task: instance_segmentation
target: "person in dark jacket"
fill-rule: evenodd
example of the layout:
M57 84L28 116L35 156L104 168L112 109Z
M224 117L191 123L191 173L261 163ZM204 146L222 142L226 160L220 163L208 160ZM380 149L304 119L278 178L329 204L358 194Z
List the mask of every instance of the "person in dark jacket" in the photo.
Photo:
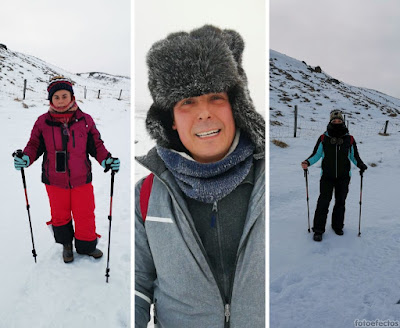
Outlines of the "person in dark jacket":
M50 80L47 91L50 104L49 110L38 118L32 130L30 138L21 156L14 156L14 165L17 170L28 167L43 154L42 173L42 181L46 186L51 209L51 221L47 224L52 225L55 241L63 245L63 259L66 264L73 261L72 241L75 236L75 250L80 254L86 254L95 258L99 258L104 254L96 248L97 240L94 209L95 203L92 182L91 164L88 154L92 156L107 170L119 171L120 159L112 157L106 148L91 116L81 111L75 100L72 84L70 80L61 76L56 76ZM72 216L74 220L75 232L72 223Z
M174 33L153 45L148 53L149 87L153 100L146 119L147 130L158 145L145 156L137 158L138 162L150 170L154 176L150 194L143 179L137 183L135 193L135 328L145 328L150 320L149 305L153 304L157 327L171 328L180 327L213 328L265 327L265 167L264 159L265 143L265 120L255 109L249 95L246 76L241 63L244 41L237 32L207 25L189 32ZM147 190L147 215L142 207Z
M342 112L339 110L333 110L330 114L330 121L324 134L320 136L314 148L313 152L306 160L301 163L302 168L305 169L314 164L322 157L322 164L320 186L320 192L315 213L313 229L314 233L313 239L316 241L322 241L322 236L325 231L326 222L333 191L335 191L335 203L332 214L332 228L337 235L343 235L344 218L345 210L345 201L348 193L351 174L351 161L359 168L361 176L367 167L360 158L355 140L349 133L347 128L344 123Z

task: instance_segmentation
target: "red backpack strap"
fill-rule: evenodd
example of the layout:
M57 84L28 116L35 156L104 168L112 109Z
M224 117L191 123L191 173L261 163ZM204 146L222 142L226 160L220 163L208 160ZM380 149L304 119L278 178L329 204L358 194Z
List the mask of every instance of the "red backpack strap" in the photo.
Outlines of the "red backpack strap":
M153 183L154 175L155 174L151 173L144 180L140 190L140 208L142 216L143 222L145 222L148 210L148 208L149 200Z
M353 145L354 141L354 138L351 134L350 136L350 145Z
M326 134L322 134L321 137L321 142L323 142L325 135Z

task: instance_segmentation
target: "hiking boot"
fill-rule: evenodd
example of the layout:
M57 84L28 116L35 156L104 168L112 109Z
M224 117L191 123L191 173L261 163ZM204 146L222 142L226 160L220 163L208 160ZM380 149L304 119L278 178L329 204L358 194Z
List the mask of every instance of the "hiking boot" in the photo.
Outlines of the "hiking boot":
M322 234L320 233L316 233L318 232L314 233L313 240L318 242L322 241Z
M344 234L343 230L341 229L333 229L336 234L340 236Z
M96 259L101 258L103 256L103 252L100 250L96 248L93 252L86 254L93 257Z
M65 263L69 263L73 261L74 260L72 248L72 244L64 244L63 247L63 259Z

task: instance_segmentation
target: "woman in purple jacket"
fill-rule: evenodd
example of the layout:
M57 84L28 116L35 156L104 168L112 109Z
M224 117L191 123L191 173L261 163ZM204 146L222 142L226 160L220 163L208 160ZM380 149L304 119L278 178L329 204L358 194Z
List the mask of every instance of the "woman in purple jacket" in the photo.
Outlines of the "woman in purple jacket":
M86 254L95 258L99 258L104 254L96 248L97 240L94 211L95 205L92 181L91 163L89 159L89 154L97 160L106 170L119 171L120 159L112 157L106 148L91 116L81 111L76 103L71 80L58 76L51 79L47 90L50 103L49 111L38 118L32 130L30 139L23 151L22 156L14 157L14 165L17 170L28 167L43 154L42 173L42 181L46 186L51 209L51 220L48 224L52 225L55 241L63 245L63 259L65 263L73 262L72 241L75 236L75 247L78 254ZM75 231L71 221L73 216Z

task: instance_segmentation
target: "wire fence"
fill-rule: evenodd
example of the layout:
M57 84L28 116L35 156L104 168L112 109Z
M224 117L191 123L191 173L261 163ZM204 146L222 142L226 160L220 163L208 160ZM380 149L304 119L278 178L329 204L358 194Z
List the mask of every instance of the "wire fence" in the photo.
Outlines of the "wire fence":
M93 84L90 86L79 84L74 84L74 93L78 99L95 99L108 98L120 100L130 100L130 84L117 84L114 86L110 84L100 81L99 86L93 86ZM24 79L22 89L22 99L36 99L38 93L44 97L48 96L47 95L47 82L40 80L41 84L38 86L36 81L29 81L26 79ZM32 84L35 84L35 88L33 88Z
M398 123L388 120L374 120L370 121L363 121L359 122L345 121L350 134L358 136L356 138L372 136L378 134L385 135L385 130L388 135L399 132L400 128ZM287 138L294 137L295 125L294 119L292 120L270 120L269 134L271 139ZM308 120L301 120L297 122L296 137L314 137L319 135L326 131L327 126L327 122L320 122Z

